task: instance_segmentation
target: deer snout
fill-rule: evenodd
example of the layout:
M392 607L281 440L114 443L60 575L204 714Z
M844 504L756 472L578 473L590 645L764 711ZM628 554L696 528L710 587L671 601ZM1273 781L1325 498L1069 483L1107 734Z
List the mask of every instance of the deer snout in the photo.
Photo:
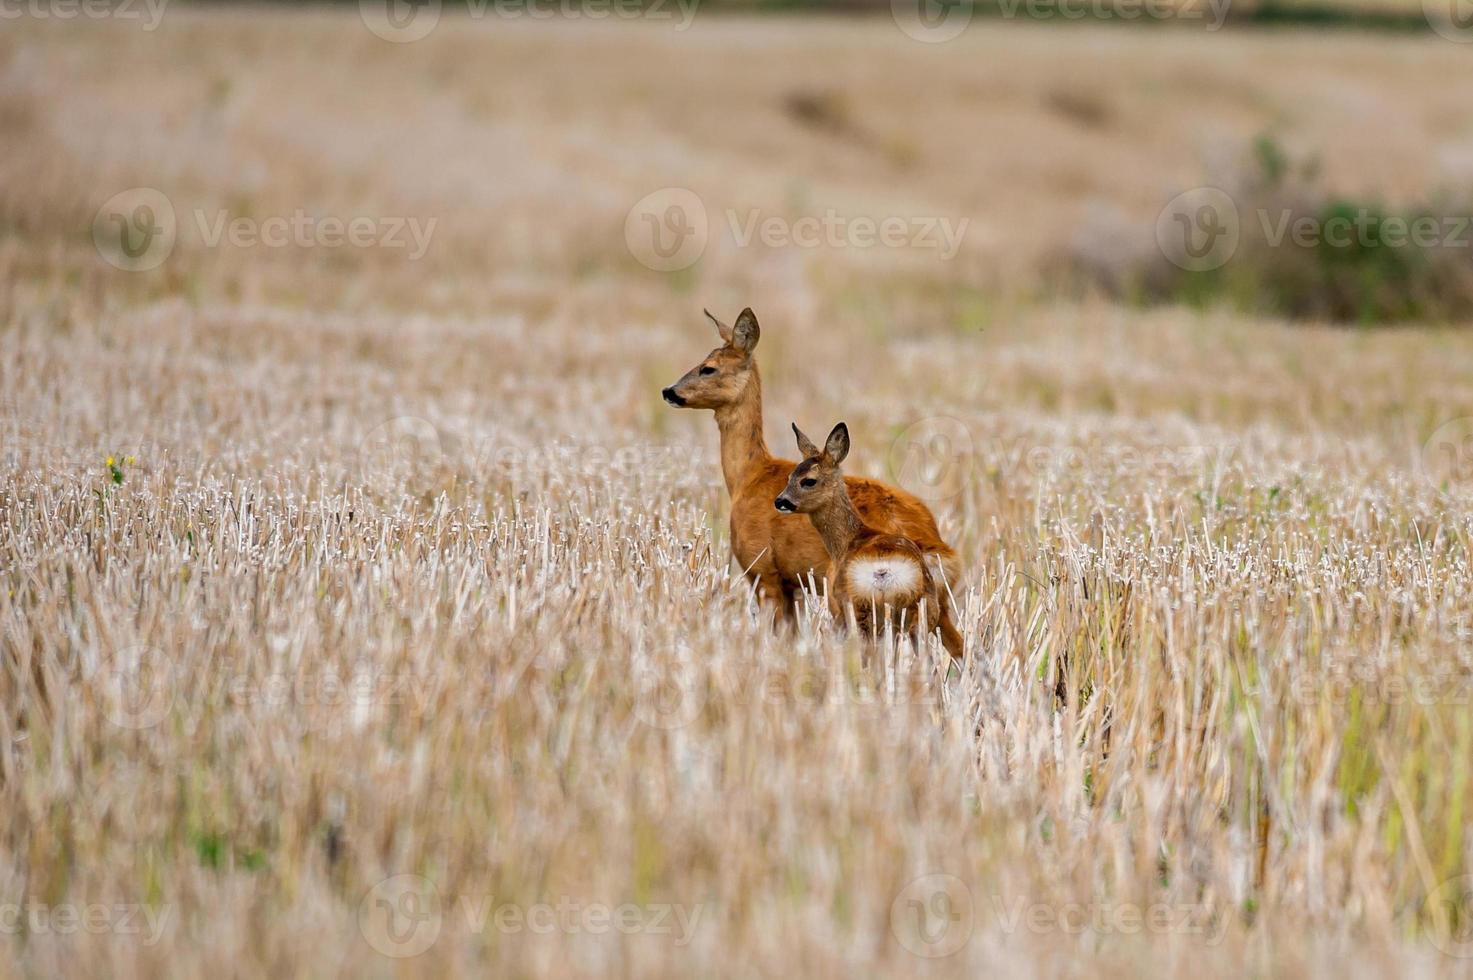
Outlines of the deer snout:
M663 399L668 403L677 407L684 407L686 403L684 398L676 392L674 386L663 388L662 393Z
M796 504L785 496L780 495L774 500L775 508L779 511L790 513L795 513L797 510Z

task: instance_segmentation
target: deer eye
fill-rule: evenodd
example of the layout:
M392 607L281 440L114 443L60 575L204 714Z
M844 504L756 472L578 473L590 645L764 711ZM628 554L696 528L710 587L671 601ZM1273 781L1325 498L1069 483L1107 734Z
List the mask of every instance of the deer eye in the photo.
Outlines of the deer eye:
M711 375L717 373L717 368L707 365L701 367L699 374L704 375Z
M800 486L807 488L810 488L816 485L817 481L815 478L806 478L800 481Z

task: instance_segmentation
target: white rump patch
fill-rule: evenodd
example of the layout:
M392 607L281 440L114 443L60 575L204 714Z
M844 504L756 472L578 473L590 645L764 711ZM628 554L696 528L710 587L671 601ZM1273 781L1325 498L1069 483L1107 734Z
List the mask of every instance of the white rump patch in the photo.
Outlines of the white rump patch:
M922 582L922 568L916 561L904 557L896 556L881 558L861 558L850 561L846 574L848 589L855 598L874 598L882 601L887 598L909 596L919 590Z

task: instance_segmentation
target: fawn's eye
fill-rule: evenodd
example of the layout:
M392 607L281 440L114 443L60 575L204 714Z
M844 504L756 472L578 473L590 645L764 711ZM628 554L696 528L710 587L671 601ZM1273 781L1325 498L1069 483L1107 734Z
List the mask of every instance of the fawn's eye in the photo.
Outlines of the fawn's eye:
M717 373L717 368L707 365L702 367L699 372L702 375L711 375Z
M806 478L800 481L800 486L807 488L810 488L816 485L817 481L815 478Z

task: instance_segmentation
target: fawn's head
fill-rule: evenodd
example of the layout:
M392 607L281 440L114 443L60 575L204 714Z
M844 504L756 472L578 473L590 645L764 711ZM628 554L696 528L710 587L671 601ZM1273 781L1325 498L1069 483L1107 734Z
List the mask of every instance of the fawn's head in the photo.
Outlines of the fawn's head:
M698 409L718 409L737 402L746 390L755 370L752 354L760 338L760 329L756 317L748 307L738 317L734 325L728 327L707 311L706 315L716 327L724 342L676 382L662 390L663 399L673 406Z
M790 475L786 488L774 501L777 510L791 513L809 513L820 510L844 492L843 475L839 467L851 447L846 423L840 422L831 431L822 450L818 449L794 423L793 428L803 459Z

